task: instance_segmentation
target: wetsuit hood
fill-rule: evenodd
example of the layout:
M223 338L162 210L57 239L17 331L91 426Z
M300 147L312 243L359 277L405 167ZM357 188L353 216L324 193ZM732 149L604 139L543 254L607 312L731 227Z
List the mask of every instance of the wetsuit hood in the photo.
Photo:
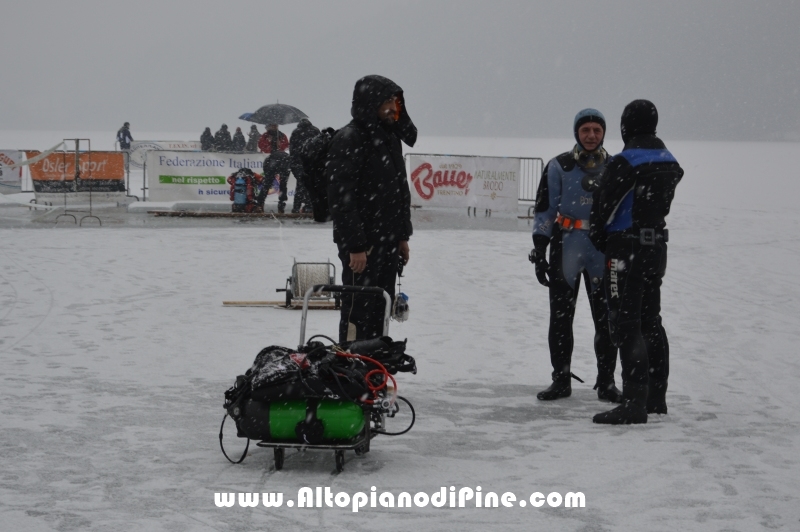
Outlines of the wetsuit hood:
M626 144L632 139L639 136L650 135L655 135L658 122L658 113L654 104L647 100L634 100L625 107L621 119L621 135L624 143Z
M592 108L587 108L578 112L574 118L573 127L574 136L576 141L581 148L581 149L585 149L580 143L578 134L578 130L583 124L591 122L597 123L602 127L604 135L603 141L605 140L606 126L606 121L604 115L599 110ZM601 148L603 144L602 140L596 149Z

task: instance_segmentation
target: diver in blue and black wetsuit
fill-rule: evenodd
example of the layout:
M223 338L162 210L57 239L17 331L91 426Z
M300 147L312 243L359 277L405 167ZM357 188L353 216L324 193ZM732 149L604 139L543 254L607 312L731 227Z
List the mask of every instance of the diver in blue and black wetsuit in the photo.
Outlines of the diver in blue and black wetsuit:
M529 258L536 265L536 274L540 283L549 288L550 318L548 341L553 369L551 386L537 394L539 400L551 400L571 396L571 359L573 348L573 321L580 280L583 276L595 326L594 347L597 359L598 374L595 388L600 399L621 402L621 393L614 384L617 349L611 342L607 321L607 307L602 283L604 268L604 256L591 242L588 236L589 218L596 181L605 167L608 154L602 147L606 124L602 113L594 109L584 109L576 115L573 125L574 135L577 143L573 149L554 158L545 167L537 193L536 212L533 228L533 248ZM548 265L547 246L550 245L550 260Z
M590 238L597 248L604 250L607 267L604 280L609 308L609 323L612 340L619 347L623 382L623 404L612 410L593 416L594 423L613 424L646 423L648 414L667 414L666 395L669 368L669 346L660 315L660 286L666 270L668 233L665 224L677 185L685 172L655 133L659 115L653 103L646 100L635 100L625 107L621 120L622 139L625 143L623 151L610 160L595 193L590 219Z

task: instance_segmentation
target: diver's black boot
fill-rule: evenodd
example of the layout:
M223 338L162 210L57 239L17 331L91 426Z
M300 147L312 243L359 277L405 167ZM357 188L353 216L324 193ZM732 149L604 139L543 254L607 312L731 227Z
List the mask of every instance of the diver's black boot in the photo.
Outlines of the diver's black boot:
M598 399L608 401L612 403L622 403L623 400L622 393L615 385L613 377L610 379L601 379L599 376L593 389L597 390Z
M550 387L536 394L538 399L547 401L571 396L571 376L569 373L565 375L563 374L553 374L553 382Z
M609 411L597 414L593 418L593 423L618 425L621 424L638 424L647 423L647 411L646 407L648 391L648 385L641 385L623 384L623 401L621 405Z
M649 384L649 389L646 408L648 414L667 414L667 406L665 398L667 387L667 381L657 381L651 380Z

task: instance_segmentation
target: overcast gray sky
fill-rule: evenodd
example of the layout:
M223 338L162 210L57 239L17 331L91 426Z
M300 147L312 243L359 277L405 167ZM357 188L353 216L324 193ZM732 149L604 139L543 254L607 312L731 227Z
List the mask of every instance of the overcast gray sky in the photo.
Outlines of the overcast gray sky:
M3 28L0 32L4 70L0 82L0 130L115 130L127 119L137 131L200 131L206 126L247 126L237 116L278 100L302 108L316 125L340 127L348 121L353 84L362 75L376 73L392 78L405 89L408 108L422 135L529 137L569 137L573 115L583 107L598 107L611 125L608 135L618 137L619 116L625 104L638 97L655 101L661 116L659 131L665 139L800 140L800 1L500 1L357 1L237 0L27 1L2 0Z

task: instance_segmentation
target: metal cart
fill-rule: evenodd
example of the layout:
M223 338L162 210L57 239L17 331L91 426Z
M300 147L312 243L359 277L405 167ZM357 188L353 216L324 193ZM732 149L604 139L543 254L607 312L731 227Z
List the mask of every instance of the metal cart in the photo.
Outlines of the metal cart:
M396 398L407 404L412 415L412 421L407 429L399 433L389 433L385 432L387 416L393 418L398 410L398 405L385 396L385 388L373 404L359 404L364 414L364 427L360 433L352 439L344 441L318 444L310 444L294 440L263 440L255 444L259 447L273 448L275 469L280 471L283 467L286 449L334 450L336 470L340 473L344 469L345 451L353 450L357 456L369 452L371 439L379 434L398 435L407 432L414 425L415 415L413 407L409 401L400 396ZM322 284L309 287L304 296L298 349L302 349L305 344L305 336L309 301L319 293L350 293L371 294L384 297L385 303L385 311L383 327L383 335L388 337L391 305L391 296L380 287L361 287ZM249 440L240 460L235 462L228 457L223 447L223 453L233 464L243 461L249 447ZM224 417L220 432L220 444L222 448L222 428L226 419Z

